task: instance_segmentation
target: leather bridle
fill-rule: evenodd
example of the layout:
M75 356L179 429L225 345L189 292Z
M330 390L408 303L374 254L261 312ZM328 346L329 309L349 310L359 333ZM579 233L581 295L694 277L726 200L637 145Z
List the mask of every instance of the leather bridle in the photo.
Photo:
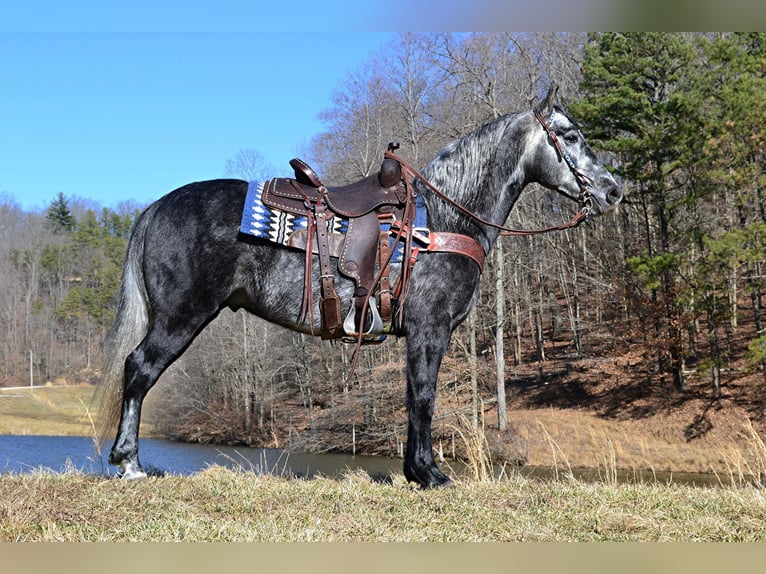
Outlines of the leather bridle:
M571 220L560 225L534 230L522 230L506 227L492 222L471 211L447 196L434 186L411 165L390 150L385 153L385 157L391 157L400 163L403 169L405 182L409 183L410 177L418 179L438 197L462 213L482 224L499 230L502 236L526 236L535 235L575 228L588 218L593 212L591 195L589 190L592 182L575 165L570 156L564 149L549 123L544 120L539 110L535 109L533 114L546 132L549 139L559 155L566 163L576 180L580 189L577 201L579 205L578 211Z
M550 122L546 122L542 115L538 109L534 109L534 115L545 131L558 153L560 158L564 160L577 181L579 188L578 202L580 207L580 211L587 211L586 216L593 212L592 205L592 198L589 190L592 181L577 168L568 152L564 149L560 141L551 127ZM552 119L556 111L553 111L549 119Z

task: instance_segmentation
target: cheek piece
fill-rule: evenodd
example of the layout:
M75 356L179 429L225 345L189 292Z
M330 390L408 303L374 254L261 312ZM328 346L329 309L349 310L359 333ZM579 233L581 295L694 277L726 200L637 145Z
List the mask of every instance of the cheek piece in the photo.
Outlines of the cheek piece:
M582 173L575 165L570 155L563 147L560 141L552 129L551 125L555 116L556 112L552 111L547 122L536 108L534 114L536 118L546 132L553 145L559 155L566 163L576 180L580 189L578 199L581 211L583 215L588 216L594 213L592 205L592 197L589 189L591 185L589 178Z

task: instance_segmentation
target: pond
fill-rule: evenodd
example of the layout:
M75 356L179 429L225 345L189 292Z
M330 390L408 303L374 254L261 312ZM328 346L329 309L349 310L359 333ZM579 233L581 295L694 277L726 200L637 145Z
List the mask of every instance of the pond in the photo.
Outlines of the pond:
M335 477L350 469L363 469L372 476L387 475L401 470L402 460L382 457L334 454L313 454L293 453L284 450L183 443L160 439L142 438L140 444L142 464L147 472L158 474L190 475L215 465L258 473L266 473L283 476L299 476L312 477L318 475ZM109 444L99 454L94 439L86 437L10 435L0 435L0 472L24 473L42 470L59 473L71 470L104 475L116 475L118 470L107 462Z
M289 452L285 450L183 443L160 439L142 438L140 443L142 464L147 472L154 474L192 475L214 465L257 473L291 477L338 476L349 470L363 470L375 479L384 479L402 471L402 459L394 458L326 453L312 454ZM58 473L74 470L91 474L115 476L118 471L107 462L109 444L99 453L92 438L84 437L57 436L0 435L0 473L27 473L41 470ZM700 473L662 473L596 469L572 469L571 473L579 480L658 483L673 483L700 486L716 486L727 483L725 477ZM513 471L528 477L545 480L563 477L571 470L528 466ZM464 470L460 463L449 462L453 473L461 474ZM501 475L505 469L498 467L495 474Z

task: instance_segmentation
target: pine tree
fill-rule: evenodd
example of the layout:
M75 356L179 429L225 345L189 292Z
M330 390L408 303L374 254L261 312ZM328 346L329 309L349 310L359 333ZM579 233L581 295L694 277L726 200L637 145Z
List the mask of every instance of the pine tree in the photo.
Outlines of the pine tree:
M70 232L74 230L75 226L75 219L70 209L67 197L60 191L55 200L53 200L46 213L46 219L54 232Z
M667 352L659 357L661 370L671 372L675 388L683 389L683 350L680 311L675 280L680 263L672 240L674 211L683 194L679 185L684 170L695 161L695 137L699 141L699 94L687 88L693 75L696 52L690 36L682 34L647 33L591 35L585 50L582 89L587 96L572 106L572 112L587 123L590 139L600 142L600 147L619 156L616 172L639 184L636 199L642 203L646 230L657 228L656 233L646 233L646 244L642 253L635 254L631 261L635 269L644 275L645 285L650 278L652 303L663 310L663 316L653 327Z

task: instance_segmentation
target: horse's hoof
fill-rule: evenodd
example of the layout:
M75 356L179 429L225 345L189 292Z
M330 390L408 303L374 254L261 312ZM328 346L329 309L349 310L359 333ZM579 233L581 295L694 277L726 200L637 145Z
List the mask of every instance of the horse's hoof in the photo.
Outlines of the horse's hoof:
M421 489L426 490L437 489L446 489L455 488L455 483L451 479L444 477L446 478L442 480L434 481L421 485Z
M119 477L123 480L139 480L147 478L147 474L141 467L138 463L129 462L121 464L122 473Z
M427 490L437 488L450 488L455 486L452 480L437 468L433 470L420 473L405 470L405 477L411 482L418 484L422 490Z

